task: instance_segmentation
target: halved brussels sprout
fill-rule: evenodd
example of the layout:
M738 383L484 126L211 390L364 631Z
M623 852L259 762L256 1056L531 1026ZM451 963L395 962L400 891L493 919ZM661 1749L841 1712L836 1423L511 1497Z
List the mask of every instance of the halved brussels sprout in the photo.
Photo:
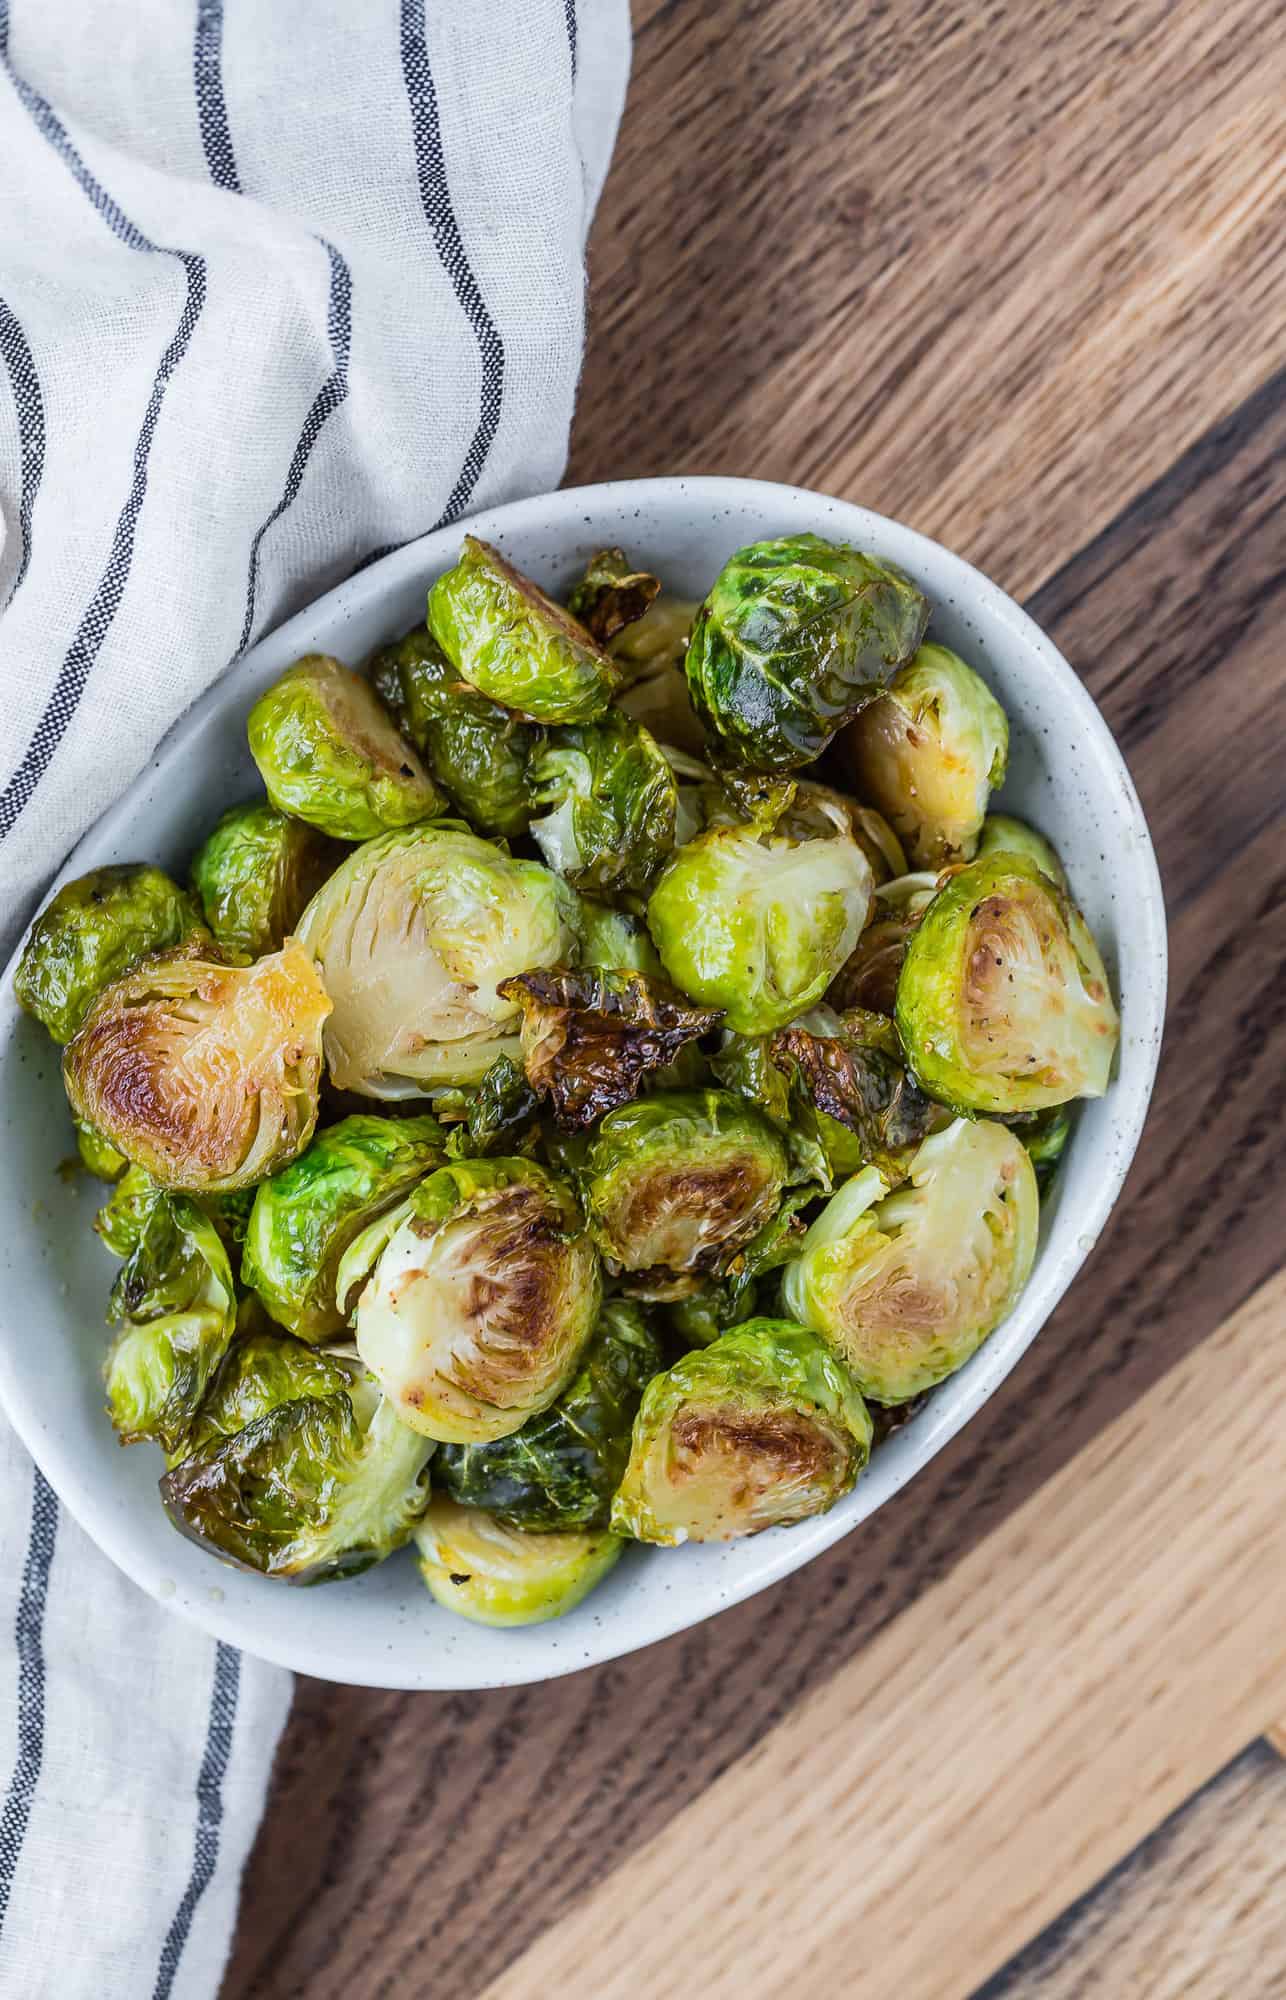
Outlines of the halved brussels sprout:
M808 1231L799 1258L787 1266L782 1285L785 1309L831 1341L865 1394L880 1403L900 1404L946 1378L964 1363L1008 1314L1026 1282L1035 1256L1040 1202L1031 1161L1018 1139L997 1122L959 1120L923 1141L912 1163L908 1182L891 1194L877 1169L866 1167L836 1193Z
M284 1381L279 1347L266 1344L249 1361L261 1380L235 1384L235 1394L248 1410L261 1403L265 1410L228 1436L215 1435L168 1471L159 1485L166 1512L181 1533L235 1566L302 1585L360 1573L405 1544L427 1503L432 1442L399 1422L388 1400L376 1394L361 1368L346 1363L347 1387L297 1394L306 1379L292 1354Z
M236 806L223 815L192 861L191 876L209 927L222 951L231 958L251 960L279 948L294 929L308 901L339 860L342 851L317 829L289 816L267 803Z
M169 1188L197 1192L242 1188L270 1173L303 1150L317 1120L323 1025L331 1006L308 953L293 943L243 969L195 957L182 950L149 959L101 993L63 1057L63 1078L74 1115L91 1123L112 1144Z
M1061 860L1052 844L1043 835L1026 823L1009 815L994 813L985 818L978 843L977 855L979 859L1001 852L1018 853L1030 860L1066 894L1070 894L1069 882Z
M597 1260L572 1192L553 1175L525 1158L458 1161L434 1171L405 1201L358 1236L341 1263L337 1291L347 1299L361 1285L354 1320L358 1350L406 1423L440 1441L470 1443L506 1436L552 1404L573 1376L597 1316L602 1292Z
M616 1536L605 1531L538 1533L508 1527L486 1512L436 1494L414 1529L422 1577L435 1601L451 1612L490 1627L516 1627L547 1621L569 1612L599 1583L619 1558L624 1543Z
M953 1108L981 1113L1033 1110L1105 1092L1120 1027L1101 956L1078 910L1033 861L1004 851L969 865L950 877L926 909L910 939L898 981L895 1017L912 1066L923 1088Z
M776 778L772 782L742 778L740 784L759 784L762 795L760 810L735 811L728 794L738 785L738 773L724 773L716 786L706 786L705 824L729 824L749 817L770 819L773 830L798 840L828 836L838 828L850 834L869 860L877 886L907 872L906 856L896 833L882 814L833 787L809 780ZM717 794L723 790L725 806L720 811Z
M572 891L540 863L517 860L459 827L426 825L383 836L358 848L320 889L303 916L298 937L315 957L334 1009L324 1034L327 1065L335 1086L379 1099L418 1094L438 1085L475 1083L500 1054L519 1055L519 1009L496 992L506 977L575 958L578 904Z
M911 580L893 566L849 547L806 534L755 543L736 552L724 567L699 613L687 654L686 671L694 708L718 743L723 761L760 771L795 769L816 759L840 727L855 715L918 648L929 615L926 600Z
M97 996L145 957L205 934L195 902L162 871L145 863L101 867L62 887L34 922L15 974L14 989L19 1005L42 1023L55 1041L63 1045L73 1038Z
M348 1322L347 1300L336 1301L336 1278L343 1253L364 1228L398 1200L443 1158L444 1138L434 1118L428 1116L402 1119L356 1114L322 1130L300 1156L257 1188L242 1259L242 1282L254 1288L273 1319L307 1342L337 1333Z
M674 847L678 788L671 767L648 731L618 710L611 710L600 723L552 731L530 760L527 776L533 802L554 809L531 823L530 832L549 865L580 888L600 891L643 890Z
M698 1289L701 1277L722 1270L776 1213L787 1178L788 1166L784 1141L764 1117L732 1093L718 1090L662 1091L605 1116L589 1150L583 1178L591 1229L614 1269L635 1275L629 1289L639 1296L667 1299L681 1297Z
M581 902L577 926L581 942L580 961L583 966L625 971L636 971L645 975L663 977L663 967L642 919L584 897Z
M617 1533L664 1546L742 1536L823 1513L852 1488L868 1459L873 1432L870 1414L843 1365L816 1334L787 1321L759 1317L721 1335L713 1344L688 1355L649 1383L635 1422L630 1460L612 1508L611 1525Z
M855 1171L859 1165L875 1164L890 1184L901 1178L916 1147L945 1115L939 1105L922 1093L897 1057L889 1053L892 1025L879 1015L864 1015L859 1009L842 1016L820 1008L815 1015L774 1033L769 1044L771 1057L823 1118L844 1127L856 1143L843 1159L831 1161L841 1171Z
M675 1062L685 1045L716 1027L723 1016L716 1010L696 1007L667 983L631 971L559 968L529 973L501 983L500 993L518 1003L523 1013L522 1041L525 1072L534 1090L551 1100L558 1123L566 1129L587 1128L609 1111L635 1097L644 1078Z
M796 840L785 835L760 833L754 826L711 828L678 849L664 869L648 902L647 923L669 977L689 995L725 1010L729 1028L750 1035L778 1028L820 998L856 946L870 907L874 879L869 862L847 831L837 824L829 836Z
M377 691L392 711L399 728L423 758L433 776L476 830L488 835L514 836L525 832L533 810L526 778L527 761L543 739L543 729L518 717L462 681L426 627L422 625L373 655L367 666Z
M816 1199L817 1188L807 1186L787 1192L776 1215L731 1260L725 1275L710 1280L688 1298L675 1300L668 1307L669 1320L679 1338L688 1346L708 1346L721 1333L756 1316L756 1302L766 1288L759 1281L797 1255L807 1230L800 1210Z
M109 1415L123 1442L154 1441L173 1452L192 1422L208 1383L228 1350L237 1322L235 1288L227 1253L213 1224L190 1198L154 1189L142 1194L146 1210L112 1291L109 1318L124 1322L112 1343L105 1367Z
M428 594L428 628L462 678L499 703L539 722L566 724L592 722L605 713L620 678L618 667L583 626L521 574L493 546L467 535L459 562L434 583Z
M328 655L312 654L295 663L256 702L246 722L250 750L274 806L341 840L360 841L427 819L442 811L445 802L408 743L398 734L368 681Z
M973 858L991 791L1003 782L1008 754L1008 726L1004 711L976 672L946 646L922 645L909 664L896 672L883 695L860 712L848 731L847 751L858 789L888 816L917 868L938 867L949 860Z
M660 1345L640 1308L621 1298L606 1301L575 1377L550 1409L531 1419L511 1436L486 1443L443 1446L436 1464L437 1481L455 1501L486 1509L507 1525L529 1531L553 1531L607 1527L612 1499L629 1455L632 1423L646 1383L663 1366Z
M894 1009L898 979L909 939L937 890L938 876L930 871L895 877L876 889L870 919L825 997L831 1006L842 1011L855 1008L891 1016Z
M709 754L705 733L692 705L683 664L700 604L662 594L638 621L620 631L608 646L613 658L619 665L626 683L615 697L616 705L646 727L662 745L703 761Z
M598 551L590 560L584 575L571 592L567 607L572 616L587 628L598 644L606 646L625 628L639 623L661 590L659 579L646 572L632 570L624 551L617 546Z
M118 1181L128 1166L125 1156L114 1147L90 1124L82 1120L74 1120L77 1148L82 1165L94 1176L110 1183Z

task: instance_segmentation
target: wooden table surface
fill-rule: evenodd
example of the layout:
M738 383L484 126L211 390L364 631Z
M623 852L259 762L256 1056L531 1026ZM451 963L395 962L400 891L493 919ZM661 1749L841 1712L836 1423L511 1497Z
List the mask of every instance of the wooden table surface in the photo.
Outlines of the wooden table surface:
M1129 757L1159 849L1171 920L1171 1019L1152 1116L1123 1200L1084 1274L1000 1394L896 1502L797 1577L689 1634L549 1686L454 1696L367 1693L301 1680L245 1895L225 2000L369 2000L778 1994L782 1988L928 2000L1045 1994L1260 1996L1286 1993L1286 1774L1274 1746L1286 1713L1286 1279L1286 1127L1286 35L1262 0L983 0L636 0L635 68L624 127L591 247L591 330L569 479L706 470L779 478L853 498L939 536L1025 601L1083 675Z

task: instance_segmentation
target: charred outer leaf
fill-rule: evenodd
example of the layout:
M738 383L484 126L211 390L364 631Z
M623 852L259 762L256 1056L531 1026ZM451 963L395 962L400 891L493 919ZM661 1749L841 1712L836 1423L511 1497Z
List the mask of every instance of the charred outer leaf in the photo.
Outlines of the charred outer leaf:
M521 1006L524 1066L531 1088L551 1101L557 1122L567 1130L586 1129L609 1111L635 1098L645 1075L672 1064L684 1046L719 1025L722 1010L698 1007L661 979L619 969L555 967L526 973L503 982L497 991Z

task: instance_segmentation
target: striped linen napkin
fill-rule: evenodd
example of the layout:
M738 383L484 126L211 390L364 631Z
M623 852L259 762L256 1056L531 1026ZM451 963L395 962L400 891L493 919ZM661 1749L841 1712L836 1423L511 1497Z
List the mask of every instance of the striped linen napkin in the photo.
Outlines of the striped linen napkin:
M486 505L557 485L562 473L584 335L584 241L610 156L629 66L628 0L71 0L0 0L0 943L6 956L41 890L73 841L140 769L167 727L242 648L379 552ZM290 1695L289 1677L181 1624L115 1572L76 1526L0 1419L0 1844L0 1993L64 2000L213 1995L226 1962L238 1890Z

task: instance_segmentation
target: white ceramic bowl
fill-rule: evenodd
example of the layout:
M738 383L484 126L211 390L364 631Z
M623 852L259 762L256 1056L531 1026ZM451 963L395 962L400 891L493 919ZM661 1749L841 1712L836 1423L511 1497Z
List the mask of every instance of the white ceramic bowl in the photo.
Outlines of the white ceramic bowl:
M655 479L568 490L494 509L470 524L549 589L568 587L593 549L619 542L682 594L701 597L731 551L757 538L807 530L853 543L902 564L933 603L932 633L979 667L1009 713L1012 751L1002 805L1032 820L1055 841L1112 975L1123 1014L1119 1072L1105 1099L1084 1107L1043 1218L1038 1262L1015 1311L978 1354L878 1451L855 1491L823 1518L741 1542L668 1551L630 1550L601 1588L564 1620L519 1631L488 1631L435 1607L405 1552L355 1581L302 1591L221 1567L171 1529L156 1495L160 1458L147 1446L121 1451L102 1408L103 1312L114 1263L88 1227L103 1191L82 1175L65 1185L55 1170L71 1149L55 1048L14 1003L11 965L0 1002L0 1398L60 1499L109 1556L149 1593L228 1642L318 1677L397 1688L461 1689L538 1680L602 1661L683 1628L787 1575L870 1516L958 1431L1014 1366L1074 1277L1106 1221L1138 1141L1156 1068L1165 998L1166 946L1161 886L1144 817L1123 760L1089 695L1053 645L1006 595L966 563L921 535L861 508L790 487L723 478ZM139 780L70 855L59 881L99 864L148 858L178 873L218 813L258 786L245 741L244 717L257 695L301 653L323 649L353 664L423 616L426 584L457 556L459 526L429 535L357 575L256 646L177 724Z

